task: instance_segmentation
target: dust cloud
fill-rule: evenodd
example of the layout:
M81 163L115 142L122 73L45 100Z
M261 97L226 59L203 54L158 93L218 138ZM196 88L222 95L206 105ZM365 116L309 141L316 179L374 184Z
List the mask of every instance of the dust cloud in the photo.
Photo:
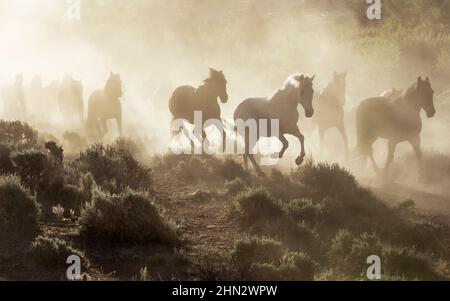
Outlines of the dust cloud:
M428 76L432 70L427 62L427 47L419 55L398 53L392 42L380 43L378 48L366 48L367 43L378 44L370 39L372 27L366 30L368 38L364 39L358 31L361 25L355 10L364 15L364 6L355 7L352 1L229 0L223 1L181 0L81 1L81 17L78 21L68 18L66 1L48 0L3 0L0 4L0 84L5 85L12 84L16 74L23 74L26 89L35 75L42 75L44 87L68 74L83 82L84 116L86 112L88 96L96 89L102 89L111 71L120 74L124 89L122 100L125 136L140 140L149 154L167 152L170 142L168 100L155 98L155 92L165 85L170 89L187 84L197 86L207 77L209 66L223 71L228 81L229 103L221 105L223 118L231 118L236 107L242 100L251 97L270 97L292 73L301 72L317 75L313 86L318 94L330 82L334 71L348 72L345 111L345 121L352 150L356 143L354 123L355 108L365 98L378 95L391 88L405 89L415 81L419 75ZM307 152L314 160L338 161L364 178L373 176L369 171L363 172L354 153L346 159L341 138L334 129L327 131L324 146L320 149L318 135L311 121L305 119L303 109L299 106L301 117L300 127L306 136ZM58 107L47 99L28 93L26 99L28 108L40 107L40 112L28 112L24 119L40 130L61 139L65 130L84 132L83 125L68 126L58 112ZM449 154L448 132L450 124L439 108L448 104L448 97L435 97L438 114L433 120L424 120L423 150ZM299 142L290 138L290 148L279 166L288 169L295 166L293 162L299 151ZM436 95L443 95L448 74L440 73L435 90ZM385 144L378 141L375 148L377 160L385 160ZM114 124L110 124L110 132L105 139L110 142L118 136ZM397 157L406 156L410 151L408 144L398 148ZM0 109L1 118L8 119L7 109Z

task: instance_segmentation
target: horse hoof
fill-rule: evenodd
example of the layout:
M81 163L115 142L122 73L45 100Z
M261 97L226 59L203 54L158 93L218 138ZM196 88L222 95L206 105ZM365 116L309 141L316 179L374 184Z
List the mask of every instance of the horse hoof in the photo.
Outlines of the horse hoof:
M301 165L303 162L303 157L297 157L295 161L296 165Z

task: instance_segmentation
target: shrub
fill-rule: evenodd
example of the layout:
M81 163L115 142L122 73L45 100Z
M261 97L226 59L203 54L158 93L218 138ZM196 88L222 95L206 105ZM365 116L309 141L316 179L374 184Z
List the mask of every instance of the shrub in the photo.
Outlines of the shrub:
M309 188L308 189L312 190L312 196L316 199L320 199L329 196L337 197L342 196L351 196L360 187L353 175L346 170L341 168L338 164L318 163L316 164L310 161L303 166L298 168L293 174L293 178Z
M227 197L228 196L234 196L246 189L246 184L242 179L238 177L233 180L225 182L224 187L226 190Z
M314 280L314 276L318 265L309 256L304 253L298 252L289 252L282 246L281 242L266 238L252 238L238 241L232 254L232 258L238 272L242 278L247 280L270 281L276 280L285 281Z
M9 238L14 238L18 236L26 238L33 238L37 235L39 228L38 223L38 219L40 212L40 206L27 190L23 187L18 178L11 176L0 176L0 241Z
M12 161L22 181L27 187L33 191L36 189L39 182L43 174L48 167L49 163L48 159L45 153L41 151L32 149L28 149L23 151L17 152L12 155Z
M318 204L314 204L311 199L295 199L288 202L283 203L283 209L286 213L286 215L295 220L300 221L304 221L308 223L313 225L319 222L323 211L323 205L319 203Z
M6 174L13 173L14 171L14 167L11 160L11 148L4 144L0 144L0 174Z
M37 144L38 140L38 133L30 126L26 123L23 123L19 121L6 121L0 120L0 140L4 144L15 147L20 149L27 147L31 147Z
M128 187L137 190L150 190L152 182L151 170L136 161L128 150L111 146L93 145L84 152L80 154L80 157L72 163L73 167L83 173L91 173L97 184L106 190L113 193L117 193L122 191Z
M290 177L289 175L284 175L281 171L274 169L271 174L269 178L265 180L263 184L270 192L274 197L284 200L304 198L311 196L307 187L301 183L297 181L293 181L294 177Z
M249 277L251 280L262 281L310 281L314 280L318 264L307 255L304 253L291 252L283 256L279 265L264 263L253 263L250 268L249 273Z
M316 235L309 225L302 221L293 219L284 209L286 202L282 202L273 198L269 193L262 189L250 190L237 196L236 202L239 215L243 222L249 227L251 232L255 234L266 235L270 235L279 239L287 243L289 247L298 248L309 251L318 246L315 245Z
M434 270L433 263L434 259L432 257L417 253L414 248L408 248L404 247L400 248L396 247L388 247L383 250L383 265L385 269L385 274L392 275L406 279L413 280L448 280L448 279Z
M261 219L265 220L269 219L269 220L277 217L281 217L283 214L280 201L273 198L266 190L262 189L255 189L242 193L237 196L237 203L241 217L245 221L252 223Z
M60 163L63 161L64 157L64 152L63 148L53 141L49 141L45 143L45 147L49 152L52 157L59 163Z
M245 277L247 275L252 264L255 263L278 264L285 252L281 242L266 238L259 238L253 237L253 238L237 241L232 256L233 261L235 264L239 273Z
M92 241L101 241L112 244L146 244L154 242L173 246L179 243L175 226L164 218L160 213L158 209L147 194L136 192L128 189L119 194L114 195L96 190L93 195L91 203L87 203L85 208L82 210L80 220L81 228L80 233L82 237Z
M200 280L205 281L218 281L229 280L234 278L234 272L230 266L229 262L229 258L223 251L216 249L212 248L208 248L204 255L199 258L198 265L198 271L200 275Z
M218 166L219 168L219 173L222 178L229 181L238 178L244 179L249 177L247 173L240 164L238 164L235 160L228 158L223 161L219 162L222 163Z
M383 245L377 235L364 233L356 237L349 230L340 230L332 241L329 256L331 263L331 265L336 272L343 274L346 279L365 279L367 268L367 258L372 255L377 255L381 257L383 248Z
M81 259L82 267L86 269L89 265L89 263L85 256L83 252L73 248L63 240L55 238L51 238L39 236L33 241L32 246L31 255L37 265L39 265L50 271L66 271L67 267L67 258L72 255L76 255Z

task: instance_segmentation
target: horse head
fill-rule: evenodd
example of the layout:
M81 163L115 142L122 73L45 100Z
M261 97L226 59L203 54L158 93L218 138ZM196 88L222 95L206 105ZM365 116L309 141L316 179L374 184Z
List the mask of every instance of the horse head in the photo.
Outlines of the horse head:
M421 77L419 77L416 83L415 88L416 91L420 102L421 108L423 108L424 109L426 113L428 118L432 118L435 115L436 111L433 100L434 92L431 86L431 83L428 77L424 80L423 81Z
M306 75L302 74L300 75L295 75L293 79L297 82L295 85L297 93L297 102L301 104L305 111L305 116L310 119L314 113L313 103L312 105L314 95L313 82L315 75L311 77Z
M213 93L214 96L219 97L222 103L227 103L228 99L227 86L227 81L223 73L223 71L218 71L214 69L210 68L209 70L210 70L209 76L204 82L212 89Z
M342 73L340 74L335 71L334 70L333 77L333 82L334 92L336 96L339 100L341 104L345 104L346 86L346 80L347 72Z
M115 74L111 72L108 80L105 86L105 92L112 97L117 98L123 97L122 82L119 74Z

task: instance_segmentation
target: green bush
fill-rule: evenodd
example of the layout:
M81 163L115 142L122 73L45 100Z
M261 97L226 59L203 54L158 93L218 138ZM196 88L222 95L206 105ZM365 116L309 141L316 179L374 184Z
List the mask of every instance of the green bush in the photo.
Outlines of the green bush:
M27 187L33 191L37 188L38 184L42 177L44 173L49 167L49 161L46 154L39 150L32 149L28 149L23 151L17 152L12 155L12 161L17 173L20 177L22 181Z
M279 265L264 263L253 263L249 270L249 279L256 281L312 281L315 279L315 275L319 265L304 253L290 252L283 256Z
M67 258L72 255L78 256L81 260L82 266L85 269L89 267L89 263L85 256L83 252L73 248L63 240L55 238L51 238L40 236L38 236L32 244L31 255L34 260L36 264L43 267L49 271L61 271L62 275L64 275L67 268Z
M359 186L354 176L347 171L336 164L320 163L307 162L306 164L296 170L293 174L293 178L307 187L311 191L313 199L320 199L329 196L335 197L344 196L352 196L354 192L358 190Z
M248 273L250 268L253 263L257 263L278 264L285 252L285 250L281 242L266 238L259 238L253 237L253 238L237 241L232 255L232 259L236 266L239 273L245 277Z
M11 155L12 151L10 147L4 144L0 144L0 174L9 174L14 172L14 167L11 160Z
M233 180L229 181L227 181L224 183L224 187L226 190L227 197L228 196L234 196L242 192L247 188L246 184L242 179L238 177Z
M97 184L103 189L113 193L118 193L128 188L147 191L151 190L152 182L151 170L138 162L132 155L129 150L112 146L94 145L81 153L78 159L71 163L72 167L82 173L91 173Z
M17 236L25 238L34 238L39 231L38 220L40 212L40 206L32 196L27 189L23 187L18 178L11 176L0 176L0 242L9 238L16 238Z
M26 123L23 123L19 121L8 121L0 120L0 140L3 144L7 145L12 146L17 149L21 149L35 146L38 142L38 133L30 126Z
M385 269L384 273L405 279L412 280L449 280L448 276L441 275L435 268L433 262L436 260L430 256L418 253L414 248L404 247L401 248L397 247L388 247L383 250L383 265Z
M266 220L270 220L279 217L283 216L283 211L281 207L281 202L273 198L266 190L262 189L254 189L242 193L238 195L236 199L240 214L242 219L247 222L252 223L261 219Z
M85 208L81 211L80 224L81 224L80 235L85 238L91 241L100 241L114 245L121 244L137 244L141 245L151 243L159 243L167 245L174 246L179 243L175 225L166 220L161 214L159 210L147 194L136 192L128 189L119 194L113 195L98 190L94 191L91 203L87 203Z
M239 178L243 179L248 178L248 176L247 172L243 169L242 165L238 163L235 160L228 158L223 161L221 161L221 165L219 167L219 173L222 178L229 181Z
M302 250L309 251L316 248L315 242L316 238L316 234L305 221L295 219L284 209L287 203L275 199L266 191L262 189L258 189L245 192L237 196L236 201L237 212L244 223L249 228L251 233L262 235L268 235L276 237L286 243L290 247L297 248Z
M266 238L256 238L252 238L238 241L232 254L232 259L237 271L242 279L248 280L265 281L273 280L284 281L292 281L313 280L318 267L317 263L304 253L298 252L288 252L283 246L281 242Z

